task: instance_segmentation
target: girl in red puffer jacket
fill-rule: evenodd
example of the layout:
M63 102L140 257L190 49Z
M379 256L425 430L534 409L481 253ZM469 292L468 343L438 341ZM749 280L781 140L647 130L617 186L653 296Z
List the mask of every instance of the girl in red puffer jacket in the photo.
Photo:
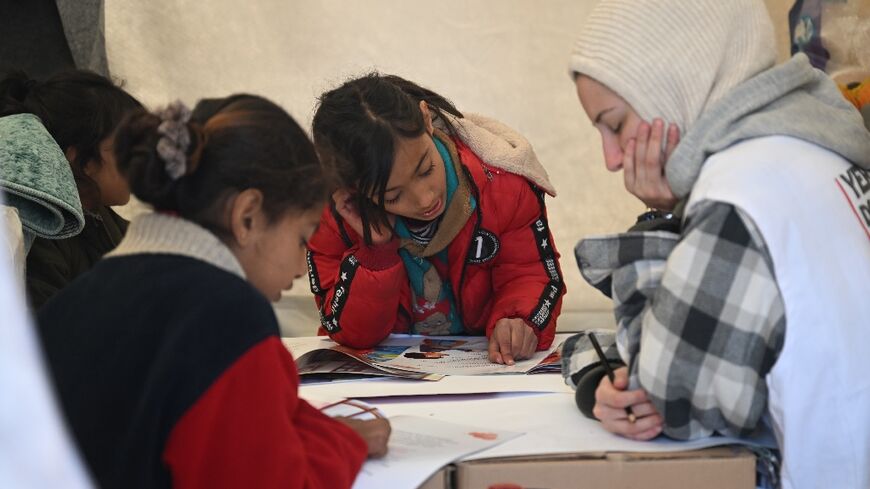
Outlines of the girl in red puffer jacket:
M551 345L565 287L546 215L545 194L556 194L527 140L511 129L491 119L459 112L446 98L399 77L374 73L348 82L322 95L313 120L314 139L321 159L335 168L342 183L310 243L308 261L311 287L321 314L322 331L343 345L359 348L372 347L394 332L437 335L485 334L489 339L489 357L492 362L511 364Z

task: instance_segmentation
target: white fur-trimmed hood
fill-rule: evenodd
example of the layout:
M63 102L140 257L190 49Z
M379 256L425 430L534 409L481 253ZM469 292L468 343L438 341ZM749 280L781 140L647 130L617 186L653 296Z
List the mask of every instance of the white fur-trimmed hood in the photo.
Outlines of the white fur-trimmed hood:
M455 128L460 139L479 157L488 164L518 175L525 177L551 196L556 197L556 189L550 181L547 171L538 159L529 141L515 130L496 120L472 113L465 113L463 118L457 118L446 114ZM439 129L446 130L443 123L436 120L435 124Z

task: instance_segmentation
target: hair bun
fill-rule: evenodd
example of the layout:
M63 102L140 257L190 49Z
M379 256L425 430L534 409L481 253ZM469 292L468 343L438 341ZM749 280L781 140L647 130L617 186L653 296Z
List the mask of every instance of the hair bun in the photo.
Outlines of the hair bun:
M158 152L157 145L162 136L157 132L162 120L156 115L141 109L128 115L118 128L115 137L115 152L118 168L128 181L132 192L138 199L160 210L175 210L176 203L172 190L175 182L167 172L166 164Z
M5 113L11 110L16 106L23 103L32 90L38 83L36 80L30 78L22 71L15 71L10 73L0 81L0 110Z

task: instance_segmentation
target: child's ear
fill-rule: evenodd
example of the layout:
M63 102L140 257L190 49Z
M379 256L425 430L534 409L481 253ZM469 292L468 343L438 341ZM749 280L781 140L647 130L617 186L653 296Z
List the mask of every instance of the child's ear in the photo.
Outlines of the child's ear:
M77 156L77 150L78 149L73 146L68 146L64 152L66 158L69 163L70 163L74 162Z
M100 165L91 160L84 163L81 168L85 175L89 177L93 178L94 174L99 170ZM78 152L77 148L73 146L68 146L64 152L66 158L69 163L73 164L78 156Z
M247 189L239 193L233 200L230 209L230 229L234 237L236 242L240 247L244 248L251 244L256 237L259 230L264 224L265 215L262 208L263 204L263 196L260 190L256 189Z
M434 129L431 112L426 101L421 100L419 104L421 112L422 112L426 131L430 136L434 133Z

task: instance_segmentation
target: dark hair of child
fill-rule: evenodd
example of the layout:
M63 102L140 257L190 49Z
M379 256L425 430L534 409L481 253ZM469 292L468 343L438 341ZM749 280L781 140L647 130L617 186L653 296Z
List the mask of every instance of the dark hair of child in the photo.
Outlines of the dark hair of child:
M70 163L83 207L87 209L96 209L100 204L100 191L97 183L85 174L84 167L90 163L102 164L100 143L111 135L127 112L143 107L136 99L110 80L93 72L82 70L73 70L56 74L42 81L33 80L21 71L11 72L0 81L0 117L22 113L31 113L39 117L59 146L65 151L75 147L75 158Z
M222 238L229 236L223 220L225 205L234 194L252 188L262 191L264 212L273 222L289 211L305 211L319 205L327 198L330 185L312 144L300 126L279 106L259 96L239 94L221 99L207 99L200 102L194 110L187 126L192 136L185 174L174 180L167 174L165 163L159 156L156 147L161 135L157 132L162 120L156 115L143 110L132 113L119 128L115 140L115 151L119 170L129 182L132 193L140 200L152 205L156 210L173 213L198 224Z
M327 92L320 97L313 120L313 138L320 158L336 171L342 185L356 189L356 205L362 220L365 244L371 244L370 225L380 232L381 226L389 227L388 214L384 207L384 197L395 157L395 138L414 138L424 134L426 127L419 101L425 101L434 119L441 119L450 134L455 134L455 130L444 113L460 118L464 117L453 104L441 95L398 76L370 73Z

